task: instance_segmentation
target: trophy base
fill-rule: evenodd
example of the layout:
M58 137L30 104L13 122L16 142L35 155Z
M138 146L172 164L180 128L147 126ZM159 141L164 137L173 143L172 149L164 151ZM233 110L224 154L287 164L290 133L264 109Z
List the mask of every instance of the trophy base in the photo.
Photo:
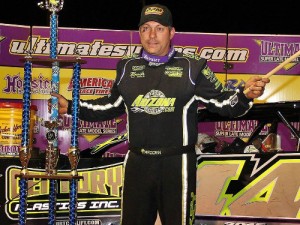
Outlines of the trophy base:
M83 176L79 176L65 175L44 175L28 174L17 174L16 176L15 174L15 178L20 177L18 178L32 179L37 178L41 179L56 180L69 180L76 179L80 180L78 179L83 179Z

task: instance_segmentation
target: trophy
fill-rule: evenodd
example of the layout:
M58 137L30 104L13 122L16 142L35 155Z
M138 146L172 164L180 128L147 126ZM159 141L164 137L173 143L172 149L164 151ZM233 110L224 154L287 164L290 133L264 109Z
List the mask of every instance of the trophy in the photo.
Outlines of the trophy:
M43 59L28 57L26 58L24 68L24 85L22 127L22 141L19 156L21 162L22 168L20 175L20 183L19 181L20 192L19 225L26 225L27 191L28 187L27 180L33 178L49 179L49 206L48 225L56 225L56 208L57 180L70 180L69 225L76 225L77 217L77 197L78 179L84 179L77 174L77 166L79 161L78 136L79 112L79 102L80 80L81 65L84 61L79 58L67 60L57 58L58 24L58 13L63 7L64 0L46 0L37 4L40 8L49 10L51 12L50 19L50 59ZM51 111L50 120L43 122L43 126L47 128L46 137L48 144L46 152L45 175L41 175L29 174L27 169L30 158L29 137L30 101L31 76L32 62L39 64L50 63L52 67L52 73L51 92L55 93L59 93L59 85L60 61L66 65L73 65L73 89L72 96L73 100L72 111L72 128L70 148L68 152L68 156L71 167L71 171L70 175L58 175L56 169L58 162L60 152L58 146L58 128L60 124L58 117L58 99L51 95Z

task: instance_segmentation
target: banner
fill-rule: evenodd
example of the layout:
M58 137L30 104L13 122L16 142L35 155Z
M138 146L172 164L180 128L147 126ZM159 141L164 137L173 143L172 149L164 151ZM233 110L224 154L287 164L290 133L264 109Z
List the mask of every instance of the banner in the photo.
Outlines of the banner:
M231 34L178 32L172 41L176 50L188 54L195 54L208 60L208 64L224 85L233 90L243 85L251 75L264 75L284 60L299 50L300 36L282 35ZM88 63L82 65L80 85L80 98L89 99L101 97L108 95L116 76L116 64L122 57L141 52L141 45L139 39L139 35L137 31L72 28L58 28L58 58L63 59L69 59L79 56ZM0 46L0 77L4 79L0 84L0 102L20 102L22 98L24 71L22 62L30 49L32 57L49 58L50 45L49 40L49 27L28 27L0 24L1 41ZM118 157L126 155L127 147L126 115L109 121L95 122L80 121L79 130L79 146L83 157ZM47 101L50 97L51 85L51 69L49 65L42 65L34 63L32 71L32 103L38 107L37 115L38 119L34 131L34 147L43 153L47 146L43 124L49 117L47 106ZM271 77L271 83L267 85L264 95L253 102L257 104L271 102L284 102L297 101L299 95L297 87L299 85L298 76L300 72L299 59L296 59ZM205 133L230 143L237 137L243 140L247 140L257 125L257 120L233 122L229 120L216 122L199 123L199 133ZM71 117L64 116L60 118L59 137L60 152L65 155L69 147ZM60 93L70 100L72 91L72 68L62 64L60 70ZM282 139L281 144L283 151L295 151L297 147L297 140L285 126L279 124L278 133ZM269 131L270 123L263 128L261 135L265 136ZM292 121L295 128L299 127L299 121Z
M299 192L300 180L297 175L300 168L300 160L297 154L287 153L277 154L256 155L250 154L228 155L198 155L198 164L196 198L196 224L203 222L210 225L228 224L246 224L273 225L288 221L290 225L299 221ZM78 224L98 224L104 225L119 224L121 209L121 196L123 181L123 158L114 157L101 159L89 158L80 160L78 168L79 175L84 177L78 182ZM0 158L0 215L2 223L6 225L17 224L18 218L19 196L18 179L17 175L21 172L19 159L7 158ZM49 189L48 180L37 178L28 180L27 212L28 224L35 225L47 223L49 206L48 201ZM59 180L58 184L57 199L57 214L56 225L68 225L69 180ZM29 160L29 174L44 175L44 160L43 156ZM70 173L68 158L61 155L58 166L58 174L61 175ZM161 224L157 221L156 225Z

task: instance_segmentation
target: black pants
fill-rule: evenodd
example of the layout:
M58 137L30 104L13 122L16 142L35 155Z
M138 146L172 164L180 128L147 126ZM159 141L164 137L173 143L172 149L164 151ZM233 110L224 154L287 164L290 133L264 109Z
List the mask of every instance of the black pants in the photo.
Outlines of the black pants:
M122 206L121 225L154 225L157 217L158 212L163 225L190 225L194 224L196 192L196 175L197 161L195 152L169 156L145 156L129 152L125 161L125 169L122 200Z

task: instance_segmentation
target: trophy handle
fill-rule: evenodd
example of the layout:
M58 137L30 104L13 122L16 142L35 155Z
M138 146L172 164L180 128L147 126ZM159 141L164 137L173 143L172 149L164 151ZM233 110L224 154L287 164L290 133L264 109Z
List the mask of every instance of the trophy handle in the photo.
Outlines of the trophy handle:
M28 173L28 167L29 161L31 157L31 149L27 147L21 147L20 151L19 152L19 157L21 164L22 168L20 173L24 175Z
M78 148L73 146L69 149L68 154L68 156L71 167L71 172L69 173L73 176L77 176L78 175L77 170L78 163L80 158L80 152Z

